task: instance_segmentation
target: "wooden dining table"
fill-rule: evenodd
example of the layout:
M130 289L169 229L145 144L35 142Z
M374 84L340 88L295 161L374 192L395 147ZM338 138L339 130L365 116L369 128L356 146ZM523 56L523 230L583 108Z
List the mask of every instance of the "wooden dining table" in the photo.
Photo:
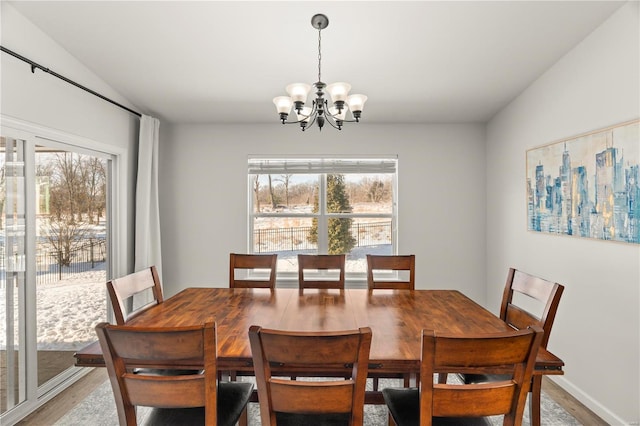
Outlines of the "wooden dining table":
M439 333L452 333L464 335L500 332L511 329L504 321L460 292L453 290L375 290L359 289L331 290L278 288L274 289L216 288L193 288L185 289L128 321L128 325L157 327L199 325L212 319L217 323L218 369L253 374L253 366L248 334L250 326L257 325L267 328L295 331L320 331L356 329L360 327L370 327L372 331L369 369L379 375L399 376L406 374L416 377L420 368L421 334L422 329L431 329ZM542 348L538 355L534 374L556 375L563 374L563 360ZM99 345L93 344L75 354L76 366L105 366ZM366 403L384 403L379 392L367 392Z

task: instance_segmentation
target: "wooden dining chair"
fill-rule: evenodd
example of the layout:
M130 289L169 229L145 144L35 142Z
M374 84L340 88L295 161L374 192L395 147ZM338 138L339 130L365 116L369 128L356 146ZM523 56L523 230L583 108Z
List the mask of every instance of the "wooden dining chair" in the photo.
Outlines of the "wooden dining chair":
M142 270L107 282L107 288L113 309L116 322L119 325L123 325L131 318L149 308L158 304L163 303L163 295L159 277L155 265Z
M229 288L264 288L275 289L276 282L277 260L277 254L244 254L230 253L229 274ZM232 370L224 373L228 374L231 381L236 381L239 374L238 371ZM254 376L249 372L239 372L243 376ZM247 426L244 417L241 422L241 426Z
M367 254L367 282L369 290L386 289L415 290L415 255L375 255ZM378 391L379 387L379 379L384 378L398 378L403 379L405 387L409 387L411 377L407 374L401 375L377 374L371 371L369 376L372 380L373 391Z
M506 322L515 329L523 329L533 325L541 327L545 332L540 346L546 350L561 296L564 290L563 285L534 276L510 267L508 274L500 310L500 318ZM539 426L541 421L540 414L540 407L542 380L542 375L534 375L531 381L529 403L530 417L532 426ZM501 375L462 374L461 379L468 383L477 383L501 379ZM531 312L536 303L538 307L539 314Z
M148 309L159 304L163 303L163 294L157 270L155 266L151 266L142 270L107 282L107 287L114 313L115 320L117 325L125 325L127 321ZM197 370L189 371L169 369L146 369L145 373L161 375L176 375L197 373Z
M419 388L384 388L382 394L394 424L399 426L418 425L492 425L487 416L504 415L503 425L521 425L529 385L543 333L541 327L533 326L527 329L485 335L467 336L447 334L438 334L430 330L423 330ZM434 383L434 373L445 372L450 373L476 371L495 371L496 368L508 375L504 380L479 384L446 384Z
M415 255L373 255L367 254L367 281L369 290L380 289L400 289L415 290ZM388 273L398 273L391 278Z
M245 410L253 389L252 383L218 382L216 330L214 321L200 326L155 328L111 325L107 323L98 324L96 328L115 399L120 426L137 425L136 406L154 407L145 418L145 424L228 426L234 425ZM167 376L145 373L157 369L183 369L187 371L196 371L204 365L204 373L199 373Z
M345 260L346 256L344 254L334 255L306 255L298 254L298 277L300 289L310 288L325 289L345 289Z
M257 382L261 421L263 426L313 425L345 425L362 426L364 415L364 400L370 348L372 335L371 329L367 327L354 330L327 332L300 332L265 329L253 325L248 332ZM320 372L326 372L330 376L339 378L315 377ZM282 376L295 372L297 379L293 380ZM306 372L314 378L305 377Z
M267 288L274 289L276 284L276 276L277 254L242 254L230 253L229 280L229 288Z

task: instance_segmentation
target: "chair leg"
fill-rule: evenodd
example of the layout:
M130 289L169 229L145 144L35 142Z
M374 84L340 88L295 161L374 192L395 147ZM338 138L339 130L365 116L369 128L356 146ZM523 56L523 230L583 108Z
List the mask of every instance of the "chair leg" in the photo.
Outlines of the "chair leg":
M540 426L541 422L540 403L541 405L541 391L542 375L535 375L533 377L529 395L530 399L529 404L531 426Z
M441 384L446 384L447 382L448 374L446 373L439 373L438 376L438 383Z
M248 409L249 408L245 407L238 421L238 426L248 426Z
M373 391L378 391L379 385L379 379L377 377L373 377L375 378L372 378L373 386Z

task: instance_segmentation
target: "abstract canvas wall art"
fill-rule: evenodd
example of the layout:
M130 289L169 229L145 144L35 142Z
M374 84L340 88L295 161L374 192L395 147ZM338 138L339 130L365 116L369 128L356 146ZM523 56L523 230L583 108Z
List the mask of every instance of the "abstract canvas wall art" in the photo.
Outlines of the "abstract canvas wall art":
M527 226L530 231L622 242L640 244L640 120L634 120L528 150L526 154Z

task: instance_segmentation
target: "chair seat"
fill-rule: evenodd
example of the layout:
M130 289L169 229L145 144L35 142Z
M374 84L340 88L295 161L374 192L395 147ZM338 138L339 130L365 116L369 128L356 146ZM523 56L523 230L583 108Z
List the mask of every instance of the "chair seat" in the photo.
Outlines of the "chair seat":
M511 375L487 374L461 374L459 375L463 383L467 384L491 382L507 380L511 379Z
M346 426L349 425L350 414L332 414L310 415L287 413L278 412L276 416L278 426L333 426L342 425Z
M170 369L158 369L136 368L133 372L137 374L139 373L148 375L167 376L191 375L196 374L203 374L204 370L186 370L176 369L178 370Z
M420 426L420 421L419 415L420 411L419 407L420 399L418 388L384 388L382 392L385 402L397 426ZM466 426L487 426L492 425L489 419L483 417L479 418L475 417L455 418L433 417L433 426L451 426L455 425Z
M217 416L217 422L218 426L233 426L237 422L245 408L251 397L254 385L252 383L240 382L220 382L218 385L218 390L217 405L218 409Z
M217 410L217 426L232 426L236 424L251 396L253 389L253 384L240 382L223 382L218 384ZM203 406L196 408L181 408L177 409L159 408L153 408L143 423L147 426L176 426L174 425L187 426L196 425L200 426L204 425L205 419L205 410Z
M146 426L170 426L174 425L191 426L201 426L205 424L205 411L204 407L198 407L196 408L177 408L173 409L167 408L153 408L145 418L143 425Z

